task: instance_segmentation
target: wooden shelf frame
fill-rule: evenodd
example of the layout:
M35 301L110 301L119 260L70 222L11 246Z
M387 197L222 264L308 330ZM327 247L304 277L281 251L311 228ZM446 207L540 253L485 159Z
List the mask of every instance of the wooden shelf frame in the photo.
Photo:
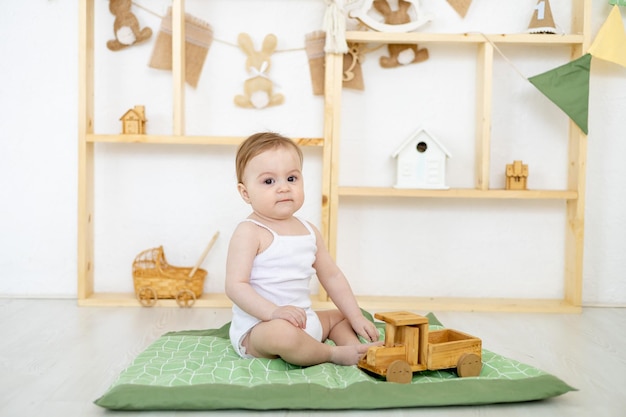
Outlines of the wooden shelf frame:
M491 189L489 185L494 57L499 44L539 47L544 46L570 48L570 59L580 58L590 45L591 0L573 0L572 5L572 34L561 35L539 34L490 34L472 33L452 34L430 33L385 33L369 31L347 31L347 41L358 43L418 43L424 45L441 43L459 45L467 44L476 46L476 117L475 140L476 158L475 189L425 190L409 190L380 187L352 187L339 184L341 99L342 56L335 54L326 54L326 81L327 121L331 122L326 140L332 143L332 164L328 229L329 249L335 258L337 254L337 244L339 203L343 198L434 198L497 199L556 199L565 201L567 220L564 234L565 244L565 266L563 274L563 298L558 300L528 299L458 298L454 297L442 298L396 297L394 306L420 310L435 309L510 311L525 312L580 312L582 305L582 268L584 237L585 177L586 159L586 137L573 122L569 123L568 141L569 156L567 190L536 190L514 191ZM385 297L360 297L364 302L379 300Z
M475 189L428 190L400 190L391 188L342 186L338 184L343 57L336 54L327 54L325 70L324 123L323 138L300 138L296 141L303 146L322 147L322 188L321 231L332 254L336 255L339 201L343 198L391 198L540 199L565 201L567 213L564 294L562 299L488 299L448 297L393 297L363 296L357 297L361 306L370 309L405 309L425 311L448 310L538 312L580 312L582 302L582 267L584 235L586 136L571 122L569 130L569 163L567 190L542 190L510 191L491 189L489 183L492 80L495 48L499 45L522 45L570 48L572 59L580 57L590 44L591 0L573 0L572 34L561 35L460 33L456 34L428 33L411 33L347 32L347 39L352 42L373 43L404 43L470 45L476 46L477 85L476 104L476 167ZM132 293L95 293L94 288L94 156L96 143L237 146L244 138L225 136L189 136L185 134L184 0L172 0L173 101L172 106L173 130L171 135L107 135L94 133L94 0L79 1L79 78L78 157L78 304L82 306L140 306ZM227 308L232 305L224 294L205 294L195 303L199 307ZM320 295L313 298L315 308L326 308L332 305L324 291L320 289ZM176 307L174 300L159 300L157 306Z
M94 0L79 1L79 35L78 164L77 297L79 306L140 306L133 293L98 293L94 291L94 169L95 145L99 143L127 144L200 145L237 147L246 137L185 135L185 60L184 53L185 9L184 0L172 0L172 52L173 60L172 71L173 89L172 112L173 126L171 135L97 134L94 127L94 59L95 49L94 35L95 17ZM292 139L301 146L322 148L323 156L323 163L322 193L327 197L329 193L330 159L330 150L324 138L308 138L303 137ZM196 302L198 306L222 308L232 306L224 294L205 294ZM175 300L159 300L157 305L168 306L177 306ZM328 212L328 198L323 198L322 212ZM328 230L327 226L323 225L322 230ZM328 219L327 213L321 218Z

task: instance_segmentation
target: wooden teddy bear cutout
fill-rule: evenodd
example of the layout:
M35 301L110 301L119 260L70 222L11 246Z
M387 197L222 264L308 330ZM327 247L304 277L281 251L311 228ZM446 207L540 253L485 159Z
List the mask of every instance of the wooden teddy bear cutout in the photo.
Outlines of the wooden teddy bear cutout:
M418 49L418 44L388 44L389 57L380 57L380 64L382 68L393 68L402 65L421 62L427 60L429 56L427 48ZM398 10L392 10L387 0L375 0L373 3L374 8L384 17L385 24L392 25L400 25L409 23L412 20L408 12L413 2L401 0L398 1Z
M152 31L148 26L141 29L138 21L134 14L131 12L132 0L110 0L109 9L111 13L115 16L114 27L114 31L116 39L107 41L107 47L112 51L117 51L127 47L144 41L151 37Z
M245 108L255 108L259 109L271 106L282 104L284 100L283 94L273 94L273 88L274 84L268 75L270 67L270 56L275 51L277 43L277 39L275 35L269 34L265 37L260 51L255 50L252 40L249 35L245 33L241 33L238 37L238 44L242 50L247 56L245 67L249 74L249 78L244 81L244 95L239 95L235 96L234 101L237 106Z

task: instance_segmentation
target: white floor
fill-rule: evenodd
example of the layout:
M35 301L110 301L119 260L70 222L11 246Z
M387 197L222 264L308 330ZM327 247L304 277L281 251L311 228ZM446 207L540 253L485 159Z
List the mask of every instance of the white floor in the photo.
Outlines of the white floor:
M165 332L186 329L199 329L219 327L230 320L230 309L130 308L78 308L74 300L42 300L0 299L0 417L66 416L70 417L111 416L181 416L194 415L229 416L252 415L275 416L345 415L360 416L549 416L626 416L626 309L604 308L585 308L581 315L435 312L438 318L447 326L468 332L482 338L484 348L540 368L555 375L579 390L549 400L529 403L482 406L329 412L289 411L253 412L237 410L210 412L110 412L93 404L134 357Z

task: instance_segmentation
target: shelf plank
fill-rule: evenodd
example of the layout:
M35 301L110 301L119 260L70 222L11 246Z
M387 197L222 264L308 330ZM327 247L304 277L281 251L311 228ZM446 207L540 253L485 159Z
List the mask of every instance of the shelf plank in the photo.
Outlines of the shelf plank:
M111 135L101 134L90 134L86 135L86 142L117 143L136 143L159 144L205 145L226 145L237 146L246 139L246 137L224 136L198 136L176 135L116 134ZM323 138L292 138L299 146L323 146L324 141Z
M572 305L564 300L554 299L482 298L436 297L364 296L357 296L357 300L361 308L370 311L395 310L399 309L424 312L431 311L464 311L538 313L580 313L582 310L581 306ZM86 298L78 299L78 306L101 307L142 307L133 293L96 293ZM225 294L212 293L203 295L194 302L193 308L232 308L232 303ZM330 301L320 300L317 295L312 295L312 305L314 309L332 309L337 307ZM154 307L179 307L174 299L159 299Z
M344 186L339 188L339 195L344 196L367 197L413 197L436 198L465 198L472 199L476 198L491 199L551 199L574 200L577 198L577 192L568 190L523 190L519 191L499 189L482 190L478 189L455 189L439 190L417 189L401 189L381 187L348 187Z
M475 298L453 297L434 297L356 296L360 306L368 311L397 310L401 309L424 312L441 311L506 312L529 313L582 313L582 308L559 299L528 299L506 298Z
M94 293L87 297L78 300L78 306L101 307L143 307L136 298L135 293ZM233 305L226 295L222 293L206 293L197 299L193 306L198 307L225 308L229 308ZM175 299L158 299L154 307L179 307Z
M550 34L528 34L524 33L508 34L458 33L460 34L415 32L407 33L375 32L373 31L348 31L346 34L346 39L351 42L372 43L445 43L455 44L462 43L478 44L487 42L499 44L503 43L514 44L539 45L574 45L581 44L585 41L583 35L573 34L560 35Z

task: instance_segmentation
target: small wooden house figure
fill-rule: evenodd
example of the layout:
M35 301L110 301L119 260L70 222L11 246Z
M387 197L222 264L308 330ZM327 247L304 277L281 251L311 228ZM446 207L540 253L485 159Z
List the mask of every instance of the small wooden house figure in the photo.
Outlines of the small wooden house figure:
M506 164L506 184L505 188L508 190L527 190L528 165L523 164L522 161L517 160L510 164Z
M391 156L397 159L397 176L395 188L428 189L448 189L445 179L446 171L446 164L450 154L446 148L433 136L426 130L419 128L405 140Z
M140 105L136 105L133 109L128 110L120 119L122 122L122 134L145 134L145 125L146 121L145 114L145 106Z

